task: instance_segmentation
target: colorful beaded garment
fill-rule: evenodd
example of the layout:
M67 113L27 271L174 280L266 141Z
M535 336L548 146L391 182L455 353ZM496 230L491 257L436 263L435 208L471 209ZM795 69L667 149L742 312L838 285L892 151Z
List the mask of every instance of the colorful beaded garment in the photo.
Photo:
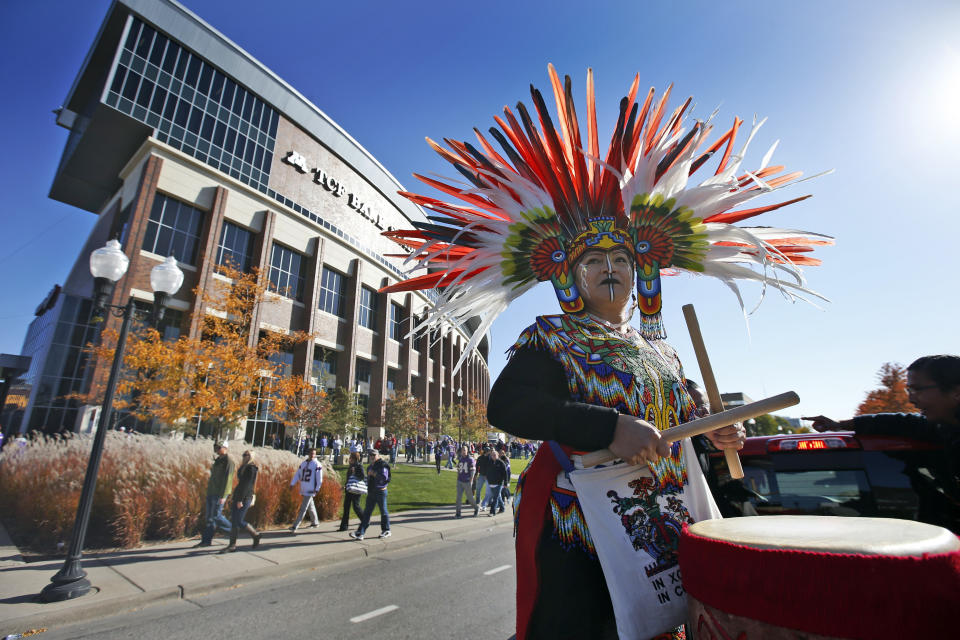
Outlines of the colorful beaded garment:
M577 402L614 408L621 413L637 416L663 430L688 421L696 407L683 384L682 367L673 349L663 341L647 341L637 333L625 337L607 330L584 314L562 314L538 317L535 323L522 332L510 353L523 348L547 352L560 363L565 372L571 399ZM566 548L577 548L595 557L596 552L575 492L555 481L549 503L553 535ZM654 478L652 490L667 496L681 493L688 479L679 442L675 443L670 456L648 464ZM525 474L521 474L517 490L517 508L522 497Z

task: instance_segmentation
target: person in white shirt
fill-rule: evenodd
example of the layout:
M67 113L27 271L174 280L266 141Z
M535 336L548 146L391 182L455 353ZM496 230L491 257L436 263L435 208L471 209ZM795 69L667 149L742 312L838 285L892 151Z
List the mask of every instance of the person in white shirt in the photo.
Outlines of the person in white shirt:
M308 457L301 464L295 473L289 486L293 486L299 482L299 488L302 500L298 515L290 529L291 533L295 534L299 525L308 511L311 517L312 527L320 526L313 498L320 489L322 482L322 466L316 459L316 450L312 448L307 451Z

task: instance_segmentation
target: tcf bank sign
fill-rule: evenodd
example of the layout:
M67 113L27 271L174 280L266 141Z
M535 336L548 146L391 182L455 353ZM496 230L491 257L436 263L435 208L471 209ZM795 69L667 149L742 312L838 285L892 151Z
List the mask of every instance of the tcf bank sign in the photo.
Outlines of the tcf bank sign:
M314 173L313 181L321 185L332 194L337 197L347 196L347 202L350 207L381 230L389 230L393 228L385 229L378 214L376 214L352 192L347 192L342 182L331 176L319 167L308 169L306 159L299 153L295 151L289 151L282 161L296 168L301 173Z

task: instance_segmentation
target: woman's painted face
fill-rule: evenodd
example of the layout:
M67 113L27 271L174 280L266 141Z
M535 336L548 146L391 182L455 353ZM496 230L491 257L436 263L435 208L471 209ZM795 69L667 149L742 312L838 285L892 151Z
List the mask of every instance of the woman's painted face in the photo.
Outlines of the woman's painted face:
M920 371L907 371L907 389L911 403L921 410L924 416L928 419L935 422L951 422L955 420L957 412L960 407L960 386L944 391L928 376Z
M588 250L579 259L574 267L574 273L577 285L588 311L617 305L624 307L629 304L634 285L634 270L633 261L626 249L614 249L609 251L597 250Z

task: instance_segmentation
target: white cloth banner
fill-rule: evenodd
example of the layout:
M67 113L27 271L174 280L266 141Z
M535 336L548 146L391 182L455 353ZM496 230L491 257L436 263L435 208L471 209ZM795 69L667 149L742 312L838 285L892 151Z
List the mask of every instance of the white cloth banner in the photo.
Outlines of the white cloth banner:
M570 475L603 569L612 600L620 640L645 640L683 624L686 612L686 596L682 586L677 551L682 524L721 517L699 465L691 441L683 439L681 457L686 467L686 481L681 488L677 482L657 481L647 466L621 464L574 470Z

